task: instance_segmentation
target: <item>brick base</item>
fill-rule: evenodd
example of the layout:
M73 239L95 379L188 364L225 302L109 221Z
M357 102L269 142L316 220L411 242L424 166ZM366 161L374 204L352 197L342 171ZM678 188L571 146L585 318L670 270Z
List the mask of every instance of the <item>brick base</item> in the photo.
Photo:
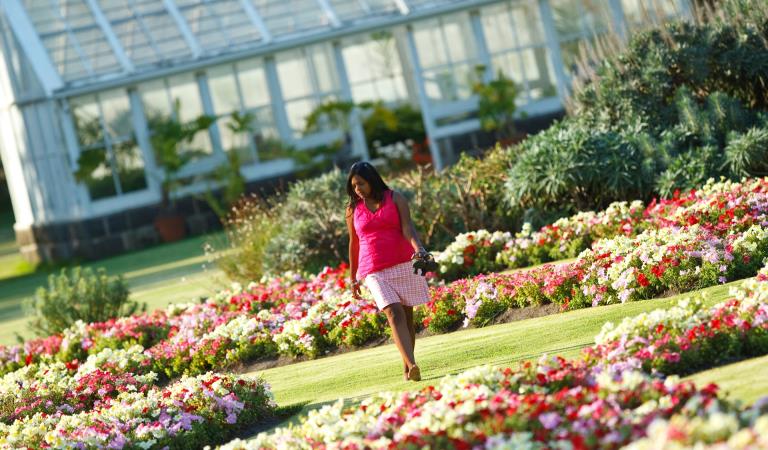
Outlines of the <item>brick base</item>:
M117 255L125 252L139 250L159 244L162 240L154 226L154 221L160 211L159 205L142 207L76 222L35 225L29 228L16 230L16 238L19 249L24 258L33 263L60 263L76 260L94 260ZM223 228L220 220L204 201L189 197L176 201L176 211L184 217L187 236L200 235ZM287 181L292 180L293 176L287 176L248 184L247 191L252 192L274 192L277 186L284 186Z

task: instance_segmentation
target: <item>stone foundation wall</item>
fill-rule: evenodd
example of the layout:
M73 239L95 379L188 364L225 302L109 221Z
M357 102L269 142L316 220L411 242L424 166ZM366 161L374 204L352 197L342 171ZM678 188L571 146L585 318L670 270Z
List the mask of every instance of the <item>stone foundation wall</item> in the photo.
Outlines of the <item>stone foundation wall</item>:
M35 263L61 263L71 261L100 259L150 247L162 243L161 237L154 226L154 222L160 211L160 205L151 205L75 222L47 224L16 231L16 238L21 254L29 261ZM222 229L220 220L206 202L192 197L176 200L176 211L184 217L187 236L195 236ZM271 193L295 179L293 174L249 183L246 188L247 192Z
M161 243L161 239L153 223L160 210L158 206L138 208L77 222L42 225L16 231L16 238L20 251L25 258L31 262L57 263L74 260L95 260L153 246ZM205 203L195 199L189 198L180 200L177 204L177 210L184 218L188 236L199 235L222 228L220 221Z

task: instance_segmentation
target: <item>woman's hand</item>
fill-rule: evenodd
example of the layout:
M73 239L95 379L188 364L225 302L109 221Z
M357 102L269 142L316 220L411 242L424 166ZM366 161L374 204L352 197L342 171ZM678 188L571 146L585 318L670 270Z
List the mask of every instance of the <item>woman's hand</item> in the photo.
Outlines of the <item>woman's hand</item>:
M361 298L360 287L360 283L356 280L352 282L351 287L351 291L354 299L360 300Z

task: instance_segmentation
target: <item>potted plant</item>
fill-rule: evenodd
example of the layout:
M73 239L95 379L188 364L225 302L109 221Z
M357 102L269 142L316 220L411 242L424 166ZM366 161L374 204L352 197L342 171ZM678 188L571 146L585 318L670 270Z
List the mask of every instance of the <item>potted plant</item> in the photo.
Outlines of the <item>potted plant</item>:
M191 121L184 123L178 120L180 109L180 102L177 98L174 104L174 115L157 114L148 119L151 132L150 140L157 164L161 169L162 178L160 182L161 188L161 209L153 224L165 243L183 238L186 234L184 217L177 213L174 192L184 184L178 179L178 174L183 167L193 159L203 153L203 151L182 147L191 143L198 133L207 129L217 120L215 116L202 115Z
M519 92L517 87L513 80L506 78L500 70L496 79L487 83L478 82L473 85L473 91L479 98L478 113L482 128L487 131L493 131L496 139L501 145L510 145L520 140L521 136L515 127L514 121L516 109L516 98ZM479 76L486 69L483 65L476 68Z
M233 134L238 137L235 146L226 152L227 160L212 171L204 175L205 180L221 188L221 194L216 196L210 186L203 194L202 198L206 201L222 223L224 223L232 207L239 199L245 191L245 180L241 172L241 161L240 154L246 153L249 145L248 140L253 130L252 123L256 116L250 112L242 114L236 111L231 114L231 121L226 125Z

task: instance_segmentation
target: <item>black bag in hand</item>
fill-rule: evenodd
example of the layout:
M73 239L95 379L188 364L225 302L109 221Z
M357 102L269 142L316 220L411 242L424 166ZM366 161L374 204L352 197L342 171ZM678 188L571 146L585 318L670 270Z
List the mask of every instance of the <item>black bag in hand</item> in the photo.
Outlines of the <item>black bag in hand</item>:
M422 255L414 255L413 262L414 274L425 276L427 272L436 272L440 266L435 261L433 257L430 253L427 253Z

